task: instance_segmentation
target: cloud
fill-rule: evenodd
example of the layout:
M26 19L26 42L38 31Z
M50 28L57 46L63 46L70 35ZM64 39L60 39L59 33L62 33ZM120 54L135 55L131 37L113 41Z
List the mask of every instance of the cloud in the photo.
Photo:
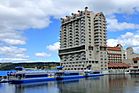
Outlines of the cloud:
M25 55L26 49L24 48L20 48L13 46L8 46L10 47L6 46L1 46L0 49L0 56L1 54L0 62L17 62L22 61L29 60L29 56L27 56Z
M48 45L47 48L48 50L53 51L57 51L60 47L60 42L57 42L51 45Z
M50 57L51 55L52 54L48 54L44 52L38 52L40 53L35 53L35 56L38 57L45 58L46 57Z
M7 0L5 0L0 2L0 17L1 23L5 23L3 24L1 24L0 27L4 27L4 28L9 26L9 28L16 30L21 30L31 28L43 28L48 26L50 22L50 16L58 17L64 16L70 13L77 11L78 9L82 9L86 6L88 6L93 12L93 10L98 12L102 11L106 14L123 13L135 12L139 10L139 4L138 6L139 1L137 0L122 0L121 2L113 0L108 0L107 2L103 0L87 0L85 1L81 0L77 1L73 0L68 1L62 0L57 1L55 0L40 0L39 2L36 0L26 0L22 1L22 3L18 0L11 0L13 1Z
M122 23L118 22L118 20L113 18L114 19L107 19L108 25L108 30L111 31L119 31L133 29L139 29L139 24L130 23L126 22L120 22Z
M139 11L139 4L138 6L139 1L137 0L131 0L133 1L129 0L123 0L119 2L120 1L114 0L107 0L107 2L104 0L88 0L90 1L89 5L93 7L91 8L94 9L96 11L102 11L106 14L108 15L116 13L124 13L131 14L137 11Z
M4 39L3 41L8 44L13 45L24 45L26 42L23 40L10 39Z
M18 32L20 31L16 31L5 28L4 30L4 28L2 29L0 28L1 29L0 32L0 42L3 42L4 44L13 45L22 45L26 44L26 42L25 39L26 41L25 37L22 36L22 31Z
M0 22L1 20L0 29L0 47L5 49L5 47L10 47L11 50L19 49L20 50L19 46L27 44L26 37L23 36L24 31L25 31L31 28L35 29L39 29L48 27L51 22L50 17L59 18L77 11L78 10L82 9L86 6L88 6L90 10L97 12L101 12L100 11L104 12L104 14L108 15L112 15L116 13L123 13L132 14L136 12L139 12L139 0L123 0L119 2L118 0L107 0L107 2L104 0L57 0L39 0L39 3L38 0L22 0L22 2L19 0L1 0L0 3ZM130 23L119 23L119 22L115 20L111 20L110 23L111 29L118 30L128 29L138 28L138 25L137 25ZM50 45L47 48L52 51L56 51L59 47L59 45L57 42L56 44ZM6 59L7 57L8 59L8 57L4 55L9 53L9 51L3 51L3 49L1 49L0 52L1 53L0 56L1 56ZM21 55L26 57L25 52L21 52ZM13 54L17 55L16 52L13 52ZM13 56L14 59L17 56ZM26 51L28 50L24 48ZM21 57L20 57L21 59L23 58ZM113 25L112 23L113 21Z
M110 46L117 46L115 45L119 44L118 40L116 39L108 39L107 41L107 45Z
M137 47L133 47L134 51L134 52L139 53L139 46Z
M13 58L7 57L9 58L3 57L5 58L0 58L0 62L5 63L11 62L15 63L24 62L28 62L29 60L30 59L20 58L15 58L11 57Z
M117 46L115 45L120 44L124 46L125 47L133 47L135 50L135 52L139 52L136 50L139 50L139 35L138 31L134 33L130 32L127 32L123 35L122 35L119 37L115 39L108 39L107 41L107 45L110 46Z

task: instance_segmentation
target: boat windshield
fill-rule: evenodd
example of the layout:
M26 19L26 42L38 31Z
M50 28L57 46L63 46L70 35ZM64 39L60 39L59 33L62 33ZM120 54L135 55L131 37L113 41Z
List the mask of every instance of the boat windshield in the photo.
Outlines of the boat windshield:
M15 67L16 72L17 71L21 71L25 68L18 66L20 67Z

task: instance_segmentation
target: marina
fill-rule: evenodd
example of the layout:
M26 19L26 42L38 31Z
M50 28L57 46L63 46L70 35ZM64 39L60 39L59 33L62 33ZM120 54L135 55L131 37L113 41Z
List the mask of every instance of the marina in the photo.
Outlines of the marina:
M51 72L44 70L40 70L29 68L31 69L27 68L29 69L22 67L18 66L20 67L15 67L15 71L13 72L11 71L7 72L7 77L6 75L2 77L0 81L1 81L0 83L5 83L18 84L29 83L40 82L53 81L60 80L75 79L85 78L92 77L102 76L104 75L99 72L94 72L89 70L83 71L63 71L62 68L64 67L57 68L57 71L51 71Z

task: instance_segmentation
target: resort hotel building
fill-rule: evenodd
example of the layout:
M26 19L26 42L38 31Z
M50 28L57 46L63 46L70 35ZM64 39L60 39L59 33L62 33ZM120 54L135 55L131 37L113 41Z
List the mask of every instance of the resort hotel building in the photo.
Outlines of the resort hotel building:
M128 58L126 56L126 52L123 48L121 44L117 44L117 46L111 47L107 47L108 59L108 64L109 74L120 74L125 73L126 69L130 68L129 67L129 63L128 65L126 61L124 61Z
M108 71L108 58L106 41L107 37L106 32L107 34L106 27L106 20L104 15L101 11L100 13L95 13L91 11L90 12L86 6L84 11L82 11L78 10L78 13L72 13L71 16L66 16L65 18L61 18L61 23L60 40L60 44L59 55L62 67L63 66L64 66L64 70L77 70L79 71L88 69L96 71Z

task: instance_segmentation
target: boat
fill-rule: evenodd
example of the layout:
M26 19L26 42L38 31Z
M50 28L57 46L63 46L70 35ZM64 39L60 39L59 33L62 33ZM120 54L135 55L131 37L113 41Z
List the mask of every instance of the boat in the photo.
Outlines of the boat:
M63 68L65 67L61 66L57 66L57 70L58 70L55 74L55 76L56 80L61 80L70 79L81 78L85 78L83 77L85 76L80 73L76 71L64 71Z
M102 76L105 74L102 74L98 71L94 71L87 69L83 71L65 71L61 70L65 67L59 66L57 68L59 71L55 73L55 76L56 80L61 80L70 79L81 78L94 77L98 76Z
M135 75L139 75L139 68L130 68L126 70L125 73L126 74Z
M7 83L8 81L7 77L6 76L2 76L1 78L0 76L0 83Z
M80 78L84 78L84 75L78 72L71 71L67 71L66 73L66 71L62 72L58 71L60 72L56 72L55 75L56 80L62 80L71 79Z
M8 75L9 81L9 83L14 84L30 83L36 82L39 82L52 81L56 80L52 74L53 73L48 73L47 71L41 70L26 70L25 68L21 67L16 67L16 69L15 69L17 72L11 75Z
M85 73L84 76L87 77L94 77L99 76L103 76L105 75L99 72L101 71L95 71L89 70L85 70L84 73Z
M70 79L81 78L94 77L100 76L104 76L104 75L98 72L85 71L81 72L73 71L66 71L68 72L65 71L63 72L56 72L55 75L56 80L63 80Z
M1 78L0 83L7 83L8 81L8 79L2 79Z

